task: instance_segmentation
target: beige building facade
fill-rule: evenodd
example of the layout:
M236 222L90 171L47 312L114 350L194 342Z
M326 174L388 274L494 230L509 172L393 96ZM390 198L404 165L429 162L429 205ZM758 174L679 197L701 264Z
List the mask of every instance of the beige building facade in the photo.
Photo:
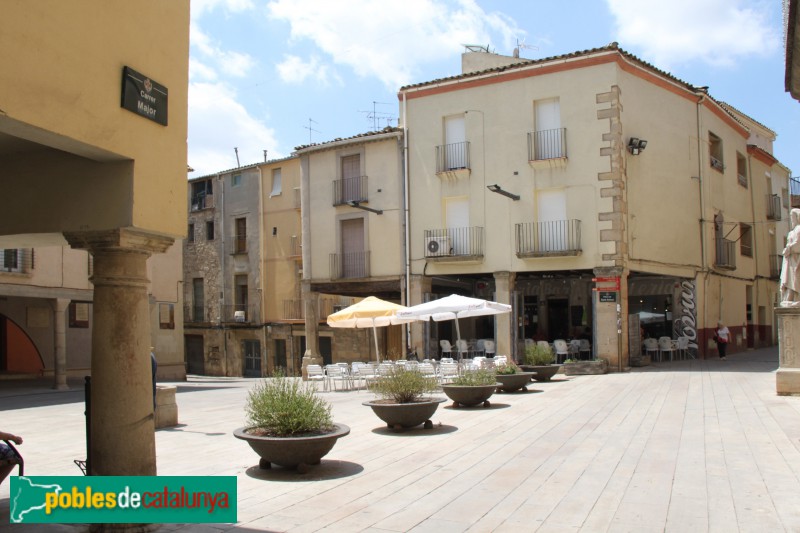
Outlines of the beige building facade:
M90 1L66 3L54 0L33 3L13 0L3 5L4 30L0 35L0 164L6 210L0 224L0 247L5 250L43 250L40 256L61 255L64 246L88 251L92 257L90 322L92 391L90 473L97 475L154 475L156 471L150 348L154 340L170 343L152 330L156 304L162 293L162 281L150 280L156 265L147 258L166 252L186 231L186 212L178 207L185 199L189 24L189 1L162 2L151 0L135 3ZM75 276L75 281L56 284L69 290L55 291L55 310L48 315L39 301L27 304L24 323L43 328L48 319L55 329L55 374L65 375L69 357L58 317L70 301L86 298L90 287L76 277L85 273L77 254L75 272L65 263L43 270L49 276ZM163 301L178 304L176 285L163 289Z
M613 43L607 47L543 60L495 59L485 51L468 52L464 68L492 68L404 87L399 92L402 126L408 139L407 186L409 193L409 304L456 292L513 304L512 315L461 322L462 337L496 340L497 352L521 357L525 340L591 338L593 356L609 359L612 368L623 369L641 349L641 336L688 336L695 357L716 356L711 332L720 319L734 332L731 352L776 343L773 310L777 292L778 255L788 226L788 172L771 153L775 132L739 111L713 98L705 88L692 86L641 61ZM438 340L455 338L451 325L440 323L412 326L412 346L428 355L438 354Z

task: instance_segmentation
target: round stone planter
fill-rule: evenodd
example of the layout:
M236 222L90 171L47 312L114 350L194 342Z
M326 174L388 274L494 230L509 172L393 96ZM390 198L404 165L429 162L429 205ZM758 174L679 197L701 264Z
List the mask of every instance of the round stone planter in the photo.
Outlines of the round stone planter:
M513 374L496 374L496 380L502 385L498 388L498 392L514 392L520 390L527 390L526 385L530 383L531 379L535 374L532 372L520 372Z
M534 373L533 379L537 381L544 382L550 381L551 378L560 370L561 366L559 365L545 365L541 366L527 365L519 365L525 371Z
M433 425L430 419L438 408L439 404L446 400L442 398L427 398L422 401L407 403L397 403L391 400L376 400L364 402L361 404L371 407L374 413L392 429L411 428L419 425L424 424L425 429L431 429Z
M296 467L299 472L303 473L307 471L309 465L319 464L321 460L333 447L338 439L349 434L351 429L346 425L335 423L333 432L319 435L288 437L275 437L252 435L246 432L247 428L239 428L234 431L234 436L239 439L245 440L260 457L259 466L264 469L271 468L272 464L287 467Z
M445 393L453 402L453 407L482 405L485 407L491 406L488 400L503 383L497 382L498 383L487 385L462 385L446 384L441 386Z

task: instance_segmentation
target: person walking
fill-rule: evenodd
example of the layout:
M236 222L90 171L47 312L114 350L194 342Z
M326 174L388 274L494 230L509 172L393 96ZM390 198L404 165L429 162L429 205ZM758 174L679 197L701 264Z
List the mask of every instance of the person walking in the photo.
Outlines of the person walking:
M726 360L726 351L729 340L730 333L727 327L723 323L723 322L719 320L717 329L715 331L714 339L717 344L718 351L720 360Z
M11 472L15 466L19 465L22 461L21 457L17 453L12 447L4 443L0 442L0 484ZM11 441L18 445L22 444L23 440L21 437L11 433L0 431L0 441Z

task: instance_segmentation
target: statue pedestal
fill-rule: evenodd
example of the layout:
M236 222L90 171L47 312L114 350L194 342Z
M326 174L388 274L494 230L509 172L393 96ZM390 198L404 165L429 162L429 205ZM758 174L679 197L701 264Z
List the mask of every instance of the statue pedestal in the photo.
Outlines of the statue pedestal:
M800 307L780 307L775 309L778 322L779 348L779 368L776 374L776 391L778 395L800 395Z

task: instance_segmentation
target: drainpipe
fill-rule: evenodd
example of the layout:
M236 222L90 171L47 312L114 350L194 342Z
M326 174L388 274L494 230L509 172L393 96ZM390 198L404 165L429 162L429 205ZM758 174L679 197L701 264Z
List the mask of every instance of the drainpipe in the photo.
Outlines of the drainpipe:
M221 275L221 279L219 313L218 317L223 339L223 359L224 365L223 374L227 377L227 360L228 358L227 333L223 325L223 319L225 303L225 282L226 278L225 267L225 244L226 240L225 225L225 202L224 198L225 182L224 178L218 174L216 176L219 182L221 214L220 217L220 233L222 237L219 239L220 245L219 259Z
M266 308L264 296L264 290L266 286L266 238L263 196L264 193L263 180L264 179L262 166L260 164L257 168L259 173L258 188L259 201L258 202L258 210L259 225L258 229L260 237L259 240L260 249L258 255L259 280L258 295L258 302L260 314L260 331L262 339L262 347L263 353L267 353L266 324ZM262 376L269 368L269 363L264 356L264 368L262 368ZM266 162L266 150L265 152L265 164Z
M410 222L409 201L409 177L408 144L407 109L407 94L403 92L402 112L403 120L403 172L404 204L403 208L404 212L404 222L405 230L404 234L405 272L405 305L409 307L410 303L410 231L409 226ZM406 351L408 352L411 347L410 323L406 325Z
M701 138L702 134L701 121L701 106L705 99L705 94L701 94L697 102L696 107L697 139L698 169L699 200L700 204L700 227L701 249L701 271L703 274L703 327L707 327L708 305L708 270L706 252L707 246L705 228L705 202L703 178L702 149L702 143Z
M753 298L751 302L751 317L757 317L757 313L759 298L759 262L758 243L759 239L756 238L755 199L754 184L752 178L752 167L750 155L748 153L747 158L747 178L749 181L748 185L751 195L751 219L753 222L750 226L752 249L755 270L753 281ZM745 315L744 328L745 335L747 335L747 318ZM747 348L747 338L745 338L745 348ZM755 348L755 339L753 339L754 346ZM751 321L755 324L755 319ZM771 189L768 193L772 193Z

